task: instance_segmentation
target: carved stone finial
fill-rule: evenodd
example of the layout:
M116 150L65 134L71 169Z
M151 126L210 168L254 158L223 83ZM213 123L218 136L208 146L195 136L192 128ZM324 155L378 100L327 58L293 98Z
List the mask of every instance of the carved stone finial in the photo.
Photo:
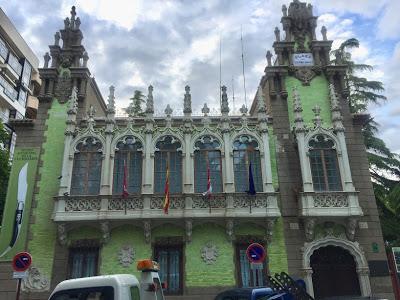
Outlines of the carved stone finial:
M83 57L83 67L87 67L87 63L89 58L88 53L85 51L84 50Z
M190 88L187 84L185 87L184 104L184 108L183 112L186 114L190 114L192 113L191 100Z
M155 113L154 112L154 108L153 91L153 86L151 85L149 85L148 90L148 94L146 104L146 113L151 114Z
M322 26L321 30L322 38L323 36L323 41L327 41L327 30L325 26Z
M239 111L240 111L243 116L245 116L246 115L248 111L247 107L243 104Z
M274 30L276 42L280 42L280 31L278 27L275 27L275 30Z
M109 88L108 104L107 107L108 110L115 110L115 94L114 96L115 90L115 88L112 84Z
M313 13L313 7L311 3L310 2L307 6L307 8L309 12L309 13L312 17Z
M226 92L227 90L226 86L222 86L221 88L222 92L221 109L221 113L224 114L228 114L229 112L229 110L228 97Z
M210 114L210 109L208 107L206 103L204 103L204 105L202 109L202 113L203 113L205 117L208 116L209 112Z
M70 23L72 29L74 29L75 23L76 10L75 6L72 6L70 13L71 13L71 19L70 17L71 23L71 25Z
M303 111L301 102L299 94L296 87L294 87L293 90L293 106L295 122L295 131L298 132L302 132L305 130L303 117L302 116L302 111Z
M185 221L186 237L186 241L190 243L192 239L192 222L191 220L187 220Z
M148 245L151 241L151 222L149 221L144 221L143 223L144 229L144 233L145 241Z
M336 132L343 132L344 130L343 122L342 121L343 119L341 114L339 102L335 91L334 86L331 82L329 88L329 94L331 102L331 107L332 117L333 127Z
M169 104L168 104L165 110L166 111L164 111L167 116L167 117L171 117L171 116L173 112L173 111Z
M287 17L287 9L286 5L282 5L282 11L283 17Z
M75 21L75 29L79 29L81 24L80 18L78 17Z
M56 32L54 36L54 40L55 40L54 44L55 46L59 46L60 37L60 33L58 32Z
M72 89L72 91L70 97L70 111L69 109L68 113L74 113L76 114L78 107L78 89L75 85Z
M49 62L51 58L48 52L46 52L44 56L44 68L48 68L49 64Z
M258 113L265 113L266 111L265 102L262 88L260 87L262 86L258 86L257 95L257 109Z
M68 29L70 26L70 21L68 17L64 19L64 25L65 29Z
M321 111L321 110L320 106L316 105L315 106L312 110L315 116L315 119L314 117L313 121L316 127L320 127L322 123L322 120L320 115Z
M93 129L95 125L95 119L94 121L95 112L96 112L94 107L92 106L94 105L90 105L89 110L87 112L87 125L88 129Z
M268 67L272 66L272 53L268 50L266 54L267 61L268 63Z

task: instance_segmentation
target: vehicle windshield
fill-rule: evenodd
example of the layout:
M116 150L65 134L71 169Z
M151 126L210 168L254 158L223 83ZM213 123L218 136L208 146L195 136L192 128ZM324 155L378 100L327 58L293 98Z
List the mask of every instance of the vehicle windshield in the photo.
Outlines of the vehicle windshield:
M102 286L100 287L81 288L75 289L63 290L55 293L49 300L114 300L114 288L110 286Z

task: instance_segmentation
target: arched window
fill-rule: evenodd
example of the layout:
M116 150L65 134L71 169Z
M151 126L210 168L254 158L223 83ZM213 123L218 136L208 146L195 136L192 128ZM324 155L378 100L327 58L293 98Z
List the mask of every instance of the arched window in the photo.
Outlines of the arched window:
M154 178L154 193L164 193L166 177L167 165L169 168L169 190L171 194L182 193L182 164L181 143L175 137L171 136L165 136L156 143L155 159Z
M88 137L78 143L75 151L70 194L73 195L97 195L100 191L100 185L102 161L102 155L101 151L102 145L100 141L93 137Z
M207 184L208 180L207 167L209 167L210 171L210 179L212 187L212 191L217 193L223 191L222 184L222 173L221 160L220 143L216 139L211 136L204 136L195 142L195 148L194 156L195 190L196 193L204 193L207 189Z
M249 165L251 162L251 166L255 189L258 193L263 191L262 184L262 180L261 163L260 154L257 141L250 136L246 135L242 135L234 141L233 146L234 149L233 154L234 174L235 180L235 188L236 192L246 192L249 188Z
M142 177L142 143L133 136L127 136L117 143L115 151L114 167L113 188L113 194L122 194L124 174L124 162L126 163L127 171L127 183L128 193L141 193Z
M323 135L315 135L309 142L309 156L312 176L314 189L316 191L337 191L342 190L341 183L340 173L338 165L337 155L334 142L332 139L327 136Z

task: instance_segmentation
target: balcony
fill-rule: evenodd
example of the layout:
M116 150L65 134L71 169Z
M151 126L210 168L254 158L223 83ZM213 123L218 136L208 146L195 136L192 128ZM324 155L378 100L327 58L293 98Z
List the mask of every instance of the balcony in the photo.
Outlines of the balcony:
M169 213L164 215L163 209L164 195L132 195L125 199L120 196L103 195L95 196L60 196L54 197L55 203L53 217L54 222L94 221L103 220L134 220L157 219L207 219L212 218L216 219L231 218L275 218L281 215L277 203L277 197L276 193L260 193L255 196L249 196L243 193L237 193L233 194L213 194L210 200L200 194L171 195Z
M304 217L354 217L364 215L359 205L357 192L304 192L300 194L300 201L299 203L300 215Z

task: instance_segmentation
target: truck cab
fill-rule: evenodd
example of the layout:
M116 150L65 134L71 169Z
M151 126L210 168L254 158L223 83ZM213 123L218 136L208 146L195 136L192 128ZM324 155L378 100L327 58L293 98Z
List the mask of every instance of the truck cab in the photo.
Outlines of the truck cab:
M161 281L158 274L159 268L157 263L150 260L142 260L138 262L137 268L141 273L140 283L135 275L127 274L106 275L66 280L58 284L50 296L48 300L164 300Z

